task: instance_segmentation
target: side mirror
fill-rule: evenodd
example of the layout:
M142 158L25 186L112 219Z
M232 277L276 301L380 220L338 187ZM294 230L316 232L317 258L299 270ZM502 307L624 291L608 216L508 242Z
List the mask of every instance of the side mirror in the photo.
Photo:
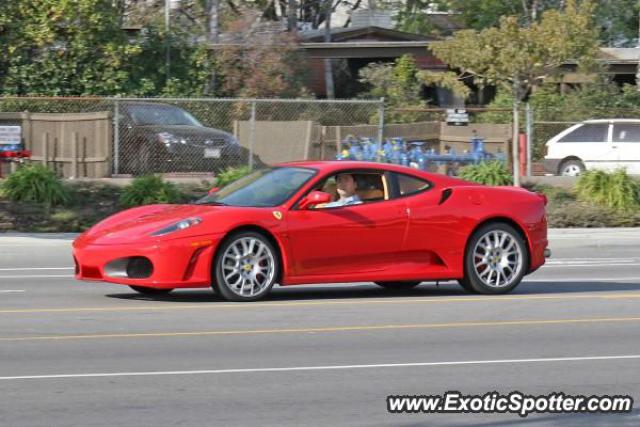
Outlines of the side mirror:
M209 195L214 194L220 190L220 188L218 187L215 187L211 188L208 192Z
M308 209L316 205L325 203L329 203L331 200L331 195L328 193L320 191L311 191L307 196L303 198L299 204L299 209Z

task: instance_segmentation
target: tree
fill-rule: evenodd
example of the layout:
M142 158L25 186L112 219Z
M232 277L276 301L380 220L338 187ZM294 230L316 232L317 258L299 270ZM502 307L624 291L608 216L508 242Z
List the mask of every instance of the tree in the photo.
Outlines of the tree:
M459 77L472 76L477 85L494 84L511 92L513 98L514 122L514 139L519 131L517 125L519 104L531 91L533 87L559 71L560 66L570 60L578 60L582 65L592 63L597 54L598 34L592 22L593 4L590 0L585 0L579 3L575 0L567 0L565 10L546 10L539 21L523 28L516 17L502 17L499 26L478 31L474 30L462 30L450 39L433 43L429 46L435 55L451 67L460 71ZM514 178L517 185L519 179L518 160L518 144L514 140L513 149Z
M359 71L360 82L369 85L370 89L364 94L368 97L385 99L385 104L388 108L384 119L395 123L414 122L419 116L415 113L393 111L399 108L425 107L425 103L420 96L422 82L420 78L420 71L416 64L415 59L410 55L403 55L393 63L371 63Z
M386 0L391 8L397 11L396 16L399 28L408 31L426 34L437 34L437 29L431 23L428 17L429 12L452 12L452 19L458 20L463 28L479 30L500 26L500 19L504 16L515 16L521 25L526 26L539 21L545 11L563 9L567 0L412 0ZM638 34L638 15L640 8L637 0L602 0L596 2L593 13L594 23L601 30L600 39L603 44L609 46L622 46L633 47Z
M229 26L230 33L236 34L237 38L233 44L224 45L215 50L214 55L220 81L218 96L262 97L298 97L308 93L303 84L304 62L300 59L301 52L298 47L295 35L275 31L268 34L260 33L252 25L256 18L246 15Z
M3 71L0 75L0 88L4 93L15 94L82 95L127 92L132 85L128 60L140 53L140 49L130 43L120 28L120 18L118 9L111 0L81 0L69 1L47 0L32 0L16 2L2 2L0 33L4 55L0 65Z

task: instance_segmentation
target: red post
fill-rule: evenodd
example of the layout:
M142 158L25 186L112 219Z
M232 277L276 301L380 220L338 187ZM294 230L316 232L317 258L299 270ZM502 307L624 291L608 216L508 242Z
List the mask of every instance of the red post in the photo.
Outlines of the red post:
M520 132L519 137L519 156L520 174L523 175L525 174L527 163L527 139L526 134Z

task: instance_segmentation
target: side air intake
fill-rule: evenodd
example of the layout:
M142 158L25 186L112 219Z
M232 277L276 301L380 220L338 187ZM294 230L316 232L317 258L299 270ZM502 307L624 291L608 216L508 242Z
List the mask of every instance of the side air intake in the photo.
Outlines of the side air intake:
M452 193L452 189L448 188L444 190L443 189L442 194L439 203L439 205L443 204L451 195Z

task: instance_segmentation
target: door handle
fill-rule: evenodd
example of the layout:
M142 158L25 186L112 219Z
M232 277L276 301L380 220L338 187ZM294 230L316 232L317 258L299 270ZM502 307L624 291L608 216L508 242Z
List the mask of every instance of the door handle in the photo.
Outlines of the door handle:
M619 147L614 145L612 147L613 149L617 149Z

